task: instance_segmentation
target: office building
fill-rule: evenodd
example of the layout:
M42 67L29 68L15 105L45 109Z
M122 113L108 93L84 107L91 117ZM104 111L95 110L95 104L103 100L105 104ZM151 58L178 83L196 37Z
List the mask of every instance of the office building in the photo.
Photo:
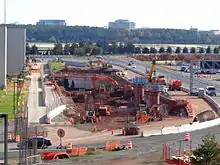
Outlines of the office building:
M35 24L40 25L46 25L61 26L66 26L66 21L64 20L38 20L40 21Z
M108 25L109 28L122 29L135 29L135 24L136 26L135 22L131 22L128 20L121 19L117 20L113 22L109 22L109 27Z

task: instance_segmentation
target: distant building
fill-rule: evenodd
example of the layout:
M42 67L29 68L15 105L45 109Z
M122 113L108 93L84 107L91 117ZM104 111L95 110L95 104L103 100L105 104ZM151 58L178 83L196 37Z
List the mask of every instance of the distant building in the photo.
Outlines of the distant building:
M130 22L129 20L119 19L119 20L114 21L116 22L109 22L108 26L109 28L124 29L135 29L136 24L134 23L136 22Z
M64 20L38 20L40 21L35 24L40 25L53 25L62 26L66 26L66 21Z

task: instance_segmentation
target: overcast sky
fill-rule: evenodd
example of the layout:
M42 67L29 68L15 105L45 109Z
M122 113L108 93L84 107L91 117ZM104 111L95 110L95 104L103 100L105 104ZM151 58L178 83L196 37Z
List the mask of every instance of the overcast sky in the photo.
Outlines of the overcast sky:
M113 21L117 19L128 19L135 22L137 27L167 28L180 28L189 29L190 26L204 30L213 29L220 29L220 0L7 0L7 23L12 23L16 22L24 24L35 24L40 19L65 19L68 25L79 25L100 26L102 27L107 25L109 21ZM0 0L0 23L3 23L3 4L4 0Z

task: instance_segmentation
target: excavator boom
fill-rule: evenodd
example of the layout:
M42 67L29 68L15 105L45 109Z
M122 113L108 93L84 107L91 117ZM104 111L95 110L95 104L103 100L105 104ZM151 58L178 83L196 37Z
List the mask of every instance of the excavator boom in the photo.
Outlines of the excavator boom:
M156 60L155 59L152 61L152 65L150 71L145 77L146 78L147 78L149 82L152 82L152 76L155 69L156 64Z

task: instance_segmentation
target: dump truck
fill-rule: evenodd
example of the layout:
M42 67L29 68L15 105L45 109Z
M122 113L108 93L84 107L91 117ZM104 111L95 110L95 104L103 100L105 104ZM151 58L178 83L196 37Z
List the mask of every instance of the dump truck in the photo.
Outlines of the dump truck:
M180 91L182 86L182 81L180 80L173 80L171 81L170 81L168 85L169 85L169 90L173 91L177 90Z

